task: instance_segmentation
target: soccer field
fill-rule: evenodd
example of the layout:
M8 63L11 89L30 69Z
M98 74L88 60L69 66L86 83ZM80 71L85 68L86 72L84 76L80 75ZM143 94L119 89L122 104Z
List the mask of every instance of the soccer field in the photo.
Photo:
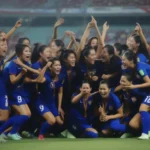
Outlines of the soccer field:
M9 141L6 143L4 143L0 144L0 150L111 150L143 150L150 150L150 140L146 140L130 139L120 139L114 138L116 139L110 138L112 139L108 138L90 139L62 139L55 138L57 139L50 138L43 141L38 141L37 139L29 140L13 141Z

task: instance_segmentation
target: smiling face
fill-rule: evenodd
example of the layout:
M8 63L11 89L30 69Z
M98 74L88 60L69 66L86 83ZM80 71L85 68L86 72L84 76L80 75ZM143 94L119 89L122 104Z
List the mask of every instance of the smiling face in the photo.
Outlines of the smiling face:
M6 40L0 40L0 57L5 57L8 49Z
M49 47L46 47L40 54L41 59L45 62L48 62L49 61L51 57L51 52L50 54L51 51Z
M127 40L126 44L130 50L134 51L136 53L139 46L139 43L136 43L136 42L133 36L130 36Z
M52 72L53 73L57 75L59 75L61 70L61 64L59 60L55 60L51 66L50 69Z
M102 61L105 62L109 62L110 58L110 56L108 52L107 48L104 48L102 55Z
M122 65L126 68L132 68L133 64L133 61L129 61L124 54L122 57Z
M116 56L120 56L120 51L118 50L114 47L114 52Z
M25 47L23 51L21 56L19 57L24 61L29 62L31 58L31 51L29 47Z
M74 67L76 62L76 57L74 53L70 53L68 56L66 61L69 66Z
M61 47L56 45L56 44L54 40L51 44L51 48L56 52L58 52L61 48Z
M125 86L130 86L132 83L132 81L129 81L126 76L122 75L120 81L120 85Z
M86 61L90 64L94 64L96 59L96 53L94 49L91 49L89 52L88 56L85 57Z
M97 46L98 40L95 38L91 40L90 46L93 47Z
M99 92L102 98L108 98L110 93L110 89L107 84L104 83L100 84L99 91Z
M51 54L53 59L54 58L58 56L60 56L61 52L60 53L61 47L62 46L57 46L55 42L56 41L52 41L51 45L50 46L50 47L52 51Z

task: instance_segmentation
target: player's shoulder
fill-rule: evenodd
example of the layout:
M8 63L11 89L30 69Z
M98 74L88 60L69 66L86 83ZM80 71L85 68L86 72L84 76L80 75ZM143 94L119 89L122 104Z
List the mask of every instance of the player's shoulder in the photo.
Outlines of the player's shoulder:
M7 66L8 68L17 67L18 66L12 59L8 64Z
M41 68L41 67L39 62L35 62L35 63L31 65L32 68L37 69Z
M114 101L118 101L119 99L117 95L111 92L110 93L110 98Z

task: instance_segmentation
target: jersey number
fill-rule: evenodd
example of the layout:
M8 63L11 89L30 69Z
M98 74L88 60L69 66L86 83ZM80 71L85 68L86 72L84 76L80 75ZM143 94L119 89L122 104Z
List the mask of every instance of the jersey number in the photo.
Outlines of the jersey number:
M8 107L8 98L6 94L5 97L5 107Z
M43 109L44 111L44 106L42 105L39 106L39 107L42 113Z
M22 101L22 97L21 96L17 96L18 103L21 103Z
M148 97L143 101L145 102L150 103L150 96L146 96Z

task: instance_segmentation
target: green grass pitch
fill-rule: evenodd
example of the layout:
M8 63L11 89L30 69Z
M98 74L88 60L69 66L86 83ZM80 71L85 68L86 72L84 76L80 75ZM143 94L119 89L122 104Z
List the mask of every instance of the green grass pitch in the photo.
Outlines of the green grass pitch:
M150 140L145 140L131 139L127 139L109 138L89 139L71 139L53 138L49 138L42 141L38 141L37 139L33 139L29 140L27 139L19 141L9 141L6 143L4 143L0 144L0 150L150 150Z

